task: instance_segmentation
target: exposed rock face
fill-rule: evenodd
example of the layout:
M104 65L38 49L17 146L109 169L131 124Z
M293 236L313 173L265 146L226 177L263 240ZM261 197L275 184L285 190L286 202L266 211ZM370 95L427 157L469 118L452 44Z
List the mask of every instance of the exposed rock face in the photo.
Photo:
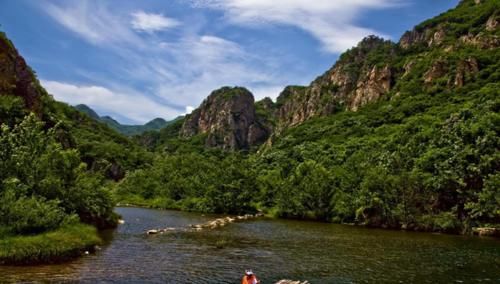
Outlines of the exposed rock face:
M437 46L441 45L444 40L446 36L446 33L444 29L445 28L439 27L437 31L435 32L434 33L428 44L430 46Z
M279 96L277 102L279 106L277 113L280 126L294 126L312 117L317 116L325 112L327 113L330 106L328 103L318 107L322 96L321 92L315 92L305 87L299 86L287 86Z
M200 107L195 110L186 119L180 133L181 137L188 138L198 134L207 134L206 145L210 147L218 147L227 150L232 150L247 149L252 146L262 143L266 140L269 135L269 131L258 122L256 115L253 95L246 89L237 87L233 88L225 87L213 92L208 98L204 100Z
M257 125L263 126L259 130L252 126L251 136L249 136L249 143L252 145L258 144L262 141L257 141L263 136L253 134L264 130L266 131L265 135L266 137L273 133L275 127L276 107L275 103L269 98L267 97L255 103Z
M378 100L381 96L389 91L391 87L392 77L392 73L390 68L386 65L385 67L379 68L376 66L369 72L364 75L358 82L354 97L350 103L349 108L353 111L357 111L359 107L360 107L372 101Z
M440 78L446 74L447 73L446 62L441 60L437 60L439 61L434 62L431 67L424 75L424 83L429 84Z
M23 57L21 57L11 42L7 39L3 33L0 33L0 95L12 95L22 97L27 108L37 113L40 113L41 107L41 98L44 93L33 73L26 63Z
M485 49L499 48L500 44L500 40L497 34L491 33L497 30L500 16L498 13L493 13L482 25L483 28L473 34L469 32L461 34L456 34L456 32L447 32L445 18L443 22L437 25L429 24L423 26L419 26L410 31L404 33L399 42L400 47L404 49L409 49L417 46L430 47L441 46L445 44L445 40L447 37L453 37L459 40L462 44L466 44ZM466 0L461 2L458 6L467 5L470 1ZM452 46L446 46L444 50L452 50ZM482 2L478 0L475 0L477 5L481 4Z
M474 58L469 58L469 59L459 62L455 78L454 85L457 87L462 87L470 78L475 76L479 71L479 65L476 59Z
M424 42L427 37L426 32L422 32L418 31L414 28L413 30L405 32L400 40L399 44L403 49L407 49L414 45L418 43Z
M393 98L415 90L404 90L408 85L436 90L443 88L462 87L475 78L480 69L478 60L470 57L461 57L464 52L455 57L453 52L471 48L494 49L500 47L500 39L497 32L499 17L494 5L486 1L476 3L485 6L481 19L476 19L477 14L469 9L480 9L475 7L474 0L463 0L456 9L463 9L466 19L459 19L470 24L474 27L467 30L461 27L455 18L446 13L423 23L412 30L405 33L397 44L372 36L366 38L355 47L342 54L337 62L332 68L316 79L308 86L288 86L279 95L275 104L270 100L260 101L258 107L259 118L244 114L250 120L242 124L229 123L225 125L239 134L229 135L221 129L226 118L217 118L215 122L209 121L202 110L194 112L191 119L184 124L183 136L187 137L200 133L209 133L207 144L232 149L244 148L260 143L262 137L277 137L284 129L298 125L311 118L330 115L341 110L357 111L368 103L376 101L389 94ZM218 116L228 117L222 110ZM269 139L267 144L271 145L273 139ZM412 81L409 85L404 81ZM205 125L217 125L209 127Z
M464 35L459 38L460 42L464 44L471 45L478 48L485 49L494 49L500 47L500 39L498 36L494 35L487 35L480 33L476 35L470 34Z
M409 60L409 61L405 63L404 68L403 66L404 72L403 77L404 77L410 74L410 73L415 65L416 62L413 60Z
M486 24L486 30L489 31L495 31L497 29L499 20L499 16L497 15L492 15L488 20Z
M403 49L407 49L413 46L421 44L428 47L437 46L442 44L446 36L446 31L443 26L439 26L433 29L429 28L421 30L415 29L408 31L404 33L400 40L399 44Z
M329 115L340 109L357 110L362 106L378 99L390 90L393 82L393 72L388 64L381 67L367 60L370 54L378 52L389 58L395 54L395 45L376 37L372 36L366 38L355 48L343 54L339 60L331 69L311 83L309 87L295 86L289 86L281 93L277 100L278 109L277 113L279 129L299 124L310 118L318 116Z

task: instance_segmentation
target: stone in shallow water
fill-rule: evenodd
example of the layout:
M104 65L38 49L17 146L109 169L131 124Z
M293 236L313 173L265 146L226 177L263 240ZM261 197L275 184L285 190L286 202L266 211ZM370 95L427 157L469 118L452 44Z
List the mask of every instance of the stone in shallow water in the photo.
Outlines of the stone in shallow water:
M281 280L275 283L278 284L309 284L309 282L307 281L302 281L304 282L300 281L286 280Z
M500 229L498 228L482 227L478 228L473 228L473 233L476 235L483 236L500 237Z

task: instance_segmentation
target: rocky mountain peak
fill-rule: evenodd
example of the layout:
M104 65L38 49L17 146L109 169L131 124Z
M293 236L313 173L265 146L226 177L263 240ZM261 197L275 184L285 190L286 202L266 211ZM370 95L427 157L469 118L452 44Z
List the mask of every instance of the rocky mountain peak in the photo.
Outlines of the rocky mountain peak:
M279 124L278 129L296 125L312 117L332 114L338 110L345 109L355 111L367 103L376 100L389 91L393 83L393 71L390 65L391 58L396 55L396 44L375 36L369 36L364 39L355 47L341 55L338 61L332 68L312 82L308 87L296 86L287 86L277 99L277 104L279 108L277 112Z
M186 119L183 125L180 133L181 137L188 138L199 134L203 134L207 135L205 142L207 146L221 148L227 150L247 149L252 146L256 145L265 141L269 135L267 130L258 122L255 110L254 98L251 92L244 88L238 87L224 87L214 91L202 102L199 108L193 111Z

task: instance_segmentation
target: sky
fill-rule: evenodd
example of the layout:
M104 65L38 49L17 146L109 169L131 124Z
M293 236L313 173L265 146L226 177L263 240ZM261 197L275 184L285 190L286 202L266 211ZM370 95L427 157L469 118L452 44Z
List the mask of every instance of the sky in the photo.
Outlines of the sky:
M342 52L354 46L365 36L377 35L397 42L403 32L423 21L456 6L459 0L178 0L0 0L0 30L5 32L35 71L42 84L56 99L73 105L86 104L102 115L110 115L122 123L141 124L158 117L169 120L193 110L214 90L223 86L245 86L252 92L257 100L267 97L276 98L286 85L306 85L330 68Z

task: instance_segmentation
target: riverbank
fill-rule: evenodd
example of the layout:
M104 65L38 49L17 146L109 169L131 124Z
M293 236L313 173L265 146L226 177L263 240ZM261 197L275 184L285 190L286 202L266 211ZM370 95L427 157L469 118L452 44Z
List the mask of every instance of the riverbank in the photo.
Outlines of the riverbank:
M7 265L54 263L64 261L80 256L87 251L92 251L96 245L100 245L102 242L95 227L88 225L78 223L65 226L53 231L36 235L24 236L6 236L0 239L0 264Z
M116 205L116 207L133 207L154 209L167 210L175 210L186 211L180 203L170 200L163 198L145 199L141 197L136 195L118 196L115 195L115 200L119 200Z
M188 212L119 207L115 209L126 223L115 230L99 233L104 241L101 251L92 255L53 265L19 266L0 266L0 282L15 283L69 283L73 282L98 283L196 283L203 282L226 283L239 283L245 270L251 268L264 283L275 283L282 279L308 281L312 283L417 283L498 282L500 267L500 248L498 240L489 238L474 238L440 234L410 233L388 230L368 229L357 226L343 226L326 223L264 218L229 225L223 229L167 233L156 236L146 236L144 232L150 228L187 228L192 224L204 224L225 215L197 214Z
M369 225L361 223L349 223L325 222L328 223L355 226L401 231L417 232L440 233L454 235L473 235L483 237L491 237L500 238L500 225L491 224L481 227L474 227L467 230L462 230L448 231L421 224L421 226L399 227L377 226ZM128 196L125 198L120 198L120 202L115 206L120 207L132 207L165 210L185 211L192 212L192 210L187 210L179 203L161 198L149 199L144 199L138 196ZM291 219L319 222L315 219L301 219L280 217L272 210L266 212L265 210L263 216L270 218ZM201 213L208 213L206 212L198 212Z

